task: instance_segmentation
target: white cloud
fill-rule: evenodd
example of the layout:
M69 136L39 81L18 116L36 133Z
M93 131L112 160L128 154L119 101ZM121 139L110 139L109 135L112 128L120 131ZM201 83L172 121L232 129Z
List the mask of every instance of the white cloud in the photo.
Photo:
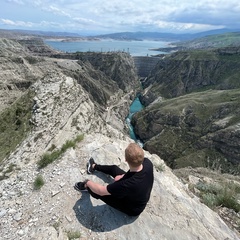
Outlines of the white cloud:
M55 26L59 25L62 29L74 31L81 29L94 29L99 32L104 31L109 31L113 32L122 31L139 31L143 29L150 31L184 31L188 30L195 31L201 31L224 27L239 27L240 19L240 4L239 0L200 0L196 1L190 0L145 0L140 2L139 0L100 0L86 0L88 1L76 0L4 0L5 3L11 4L11 14L1 15L2 19L9 19L9 25L20 24L29 24L34 22L33 27L42 26L41 23L49 23L49 26ZM22 8L24 8L24 13L30 11L31 15L35 19L27 19L27 14L23 14Z
M18 5L22 5L25 3L21 0L7 0L7 2L11 3L20 4Z
M30 28L39 29L39 30L47 28L48 29L52 29L56 30L58 29L65 30L65 26L71 26L71 24L70 23L66 23L66 24L64 27L61 23L52 21L43 21L36 23L30 22L18 21L14 21L7 19L0 19L0 24L6 25L14 27L18 27L22 29L25 28Z
M94 24L98 25L98 23L97 22L92 20L93 19L89 19L77 17L78 18L73 18L74 21L80 24Z
M58 8L54 6L51 6L51 5L47 7L43 7L42 10L50 12L57 15L63 16L70 17L70 14L66 13L65 11Z
M14 21L7 19L0 19L3 24L12 26L25 27L32 27L34 24L31 22L18 21Z

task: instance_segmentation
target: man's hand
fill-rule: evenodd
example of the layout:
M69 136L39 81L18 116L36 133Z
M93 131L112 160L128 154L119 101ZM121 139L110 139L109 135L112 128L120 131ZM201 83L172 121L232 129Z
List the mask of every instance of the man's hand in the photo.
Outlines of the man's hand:
M114 179L114 181L117 181L121 179L125 174L121 174L123 175L117 175Z

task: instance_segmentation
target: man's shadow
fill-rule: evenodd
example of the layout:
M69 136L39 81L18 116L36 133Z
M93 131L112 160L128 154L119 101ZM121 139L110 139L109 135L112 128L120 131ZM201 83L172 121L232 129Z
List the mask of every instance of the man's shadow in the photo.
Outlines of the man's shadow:
M73 208L75 212L77 218L80 223L87 228L95 232L104 232L111 231L120 227L126 225L133 223L138 217L138 216L135 217L129 216L109 206L100 200L96 200L102 205L93 206L90 198L92 198L88 192L82 192L81 198L76 202ZM103 179L104 181L109 182L109 178L99 173L99 177Z

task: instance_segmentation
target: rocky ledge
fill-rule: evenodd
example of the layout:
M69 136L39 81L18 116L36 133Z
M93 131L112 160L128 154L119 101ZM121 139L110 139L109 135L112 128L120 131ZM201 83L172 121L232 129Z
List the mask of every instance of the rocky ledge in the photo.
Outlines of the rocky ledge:
M155 177L154 185L150 201L143 213L137 218L130 217L117 211L97 200L89 197L88 193L78 193L73 188L74 182L88 178L105 184L113 180L100 174L92 175L86 175L86 162L91 155L100 164L117 164L126 169L123 152L130 140L121 140L94 133L85 136L84 140L74 149L68 150L58 161L38 172L35 164L29 164L11 174L8 179L1 181L1 207L0 211L1 225L1 238L6 239L70 239L71 234L82 239L176 239L224 240L228 239L235 240L239 239L238 233L230 229L217 214L200 202L198 198L191 194L187 189L158 156L145 152L146 156L150 158L155 167L154 171ZM43 177L45 184L40 190L33 190L33 182L40 173Z
M210 240L240 239L237 231L229 227L218 215L205 205L194 195L188 189L188 185L183 184L172 172L158 156L145 152L146 156L153 162L155 179L151 198L144 212L137 218L130 217L117 211L97 200L90 198L88 194L76 192L73 187L75 182L88 178L103 184L110 183L112 179L101 174L91 175L86 174L86 162L92 156L99 164L114 164L127 168L124 158L124 149L131 140L122 132L105 121L108 114L100 117L93 103L86 92L72 78L57 74L40 82L36 82L32 87L36 94L35 99L38 105L33 118L36 124L28 136L4 162L5 179L0 182L1 194L0 198L1 238L6 239L51 239L56 240L76 238L87 239L191 239ZM37 163L46 151L50 153L52 146L59 148L68 140L80 133L84 134L84 139L73 148L69 149L54 162L39 170ZM35 190L35 181L40 175L44 183L40 190Z

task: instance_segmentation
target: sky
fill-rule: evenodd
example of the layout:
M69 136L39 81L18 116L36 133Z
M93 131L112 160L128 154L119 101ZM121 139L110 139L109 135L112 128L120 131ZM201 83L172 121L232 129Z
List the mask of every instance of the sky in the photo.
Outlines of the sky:
M103 34L121 32L134 32L138 31L151 32L190 33L203 32L208 30L225 28L240 29L240 0L140 0L1 0L0 13L0 29L18 29L76 33L83 35Z

